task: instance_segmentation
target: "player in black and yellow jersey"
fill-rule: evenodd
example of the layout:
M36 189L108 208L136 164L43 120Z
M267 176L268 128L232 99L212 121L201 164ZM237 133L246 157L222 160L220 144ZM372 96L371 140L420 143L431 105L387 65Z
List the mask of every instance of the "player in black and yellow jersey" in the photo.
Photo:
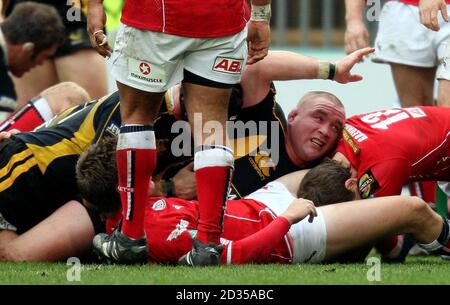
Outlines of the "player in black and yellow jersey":
M68 218L64 223L68 223L76 216L88 221L77 221L70 232L72 237L82 240L79 244L89 248L88 239L93 237L94 228L83 235L79 232L85 229L81 224L89 223L92 228L95 224L97 233L102 229L97 215L80 210L80 205L73 202L80 201L75 182L75 167L79 154L88 146L103 137L116 135L120 124L118 92L108 97L65 111L34 132L17 134L0 144L0 222L4 229L20 234L31 228L34 229L22 235L32 234L40 236L39 232L52 232L46 236L46 240L53 240L54 232L47 229L48 219L57 220ZM243 138L255 136L262 138L255 147L236 148L239 142L248 142L240 138L236 138L235 151L238 152L233 187L236 196L242 196L291 170L305 166L311 161L322 156L333 146L338 134L324 135L338 129L333 118L328 117L328 111L342 113L342 109L331 100L331 95L313 93L289 114L287 122L275 101L274 96L273 80L317 78L318 60L287 52L270 52L268 56L259 63L246 68L242 81L242 91L235 90L233 98L238 106L242 98L243 110L238 114L230 113L233 121L240 120L244 122L273 121L280 127L275 134L264 133L258 128L255 135L249 132ZM191 157L188 153L179 159L171 154L171 143L179 134L170 132L171 125L177 120L183 117L182 107L176 107L179 95L174 87L166 93L160 118L155 123L155 129L159 142L158 147L162 153L159 162L161 168L156 171L164 177L167 168L178 162L187 162ZM360 79L350 74L350 70L369 50L361 50L341 60L335 80L343 83ZM68 236L64 248L60 242L45 247L60 248L53 256L39 256L39 250L24 259L44 259L52 260L71 255L77 248ZM261 162L265 160L275 159L275 155L268 155L263 152L265 147L271 148L270 153L278 153L278 164ZM297 146L295 142L300 133L305 133L304 140ZM278 141L279 151L271 147ZM192 171L185 171L187 176L191 175L195 182ZM284 64L286 60L290 61L289 65ZM323 125L328 132L321 130ZM57 209L54 215L49 215ZM13 254L9 259L15 259Z

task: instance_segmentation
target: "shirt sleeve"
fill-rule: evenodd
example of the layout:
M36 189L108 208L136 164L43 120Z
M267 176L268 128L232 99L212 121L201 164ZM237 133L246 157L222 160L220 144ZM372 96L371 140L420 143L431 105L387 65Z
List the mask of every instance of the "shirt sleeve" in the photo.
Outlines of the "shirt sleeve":
M262 262L275 248L289 231L290 225L287 219L283 217L277 217L275 220L261 230L240 240L231 241L223 247L222 262L225 264L241 264Z
M408 179L410 173L409 168L410 168L406 160L402 159L393 159L386 162L380 163L373 167L372 170L374 176L379 185L377 189L375 190L374 195L376 197L399 195L401 194L402 188Z

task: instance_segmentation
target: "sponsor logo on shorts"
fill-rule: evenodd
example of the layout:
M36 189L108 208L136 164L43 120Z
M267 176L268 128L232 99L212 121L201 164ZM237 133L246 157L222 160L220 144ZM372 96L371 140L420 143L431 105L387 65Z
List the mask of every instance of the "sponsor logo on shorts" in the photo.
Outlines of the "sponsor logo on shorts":
M155 211L160 211L165 209L166 208L166 204L165 200L159 199L161 200L158 200L153 204L152 209Z
M362 198L367 198L374 194L377 189L379 188L379 184L372 173L370 169L367 172L363 174L359 180L358 186L359 188L359 192Z
M144 62L142 62L141 64L140 62L139 68L140 72L145 75L146 75L150 74L151 70L150 65Z
M130 78L140 82L148 84L149 83L157 84L161 84L165 83L165 73L163 69L155 64L150 63L130 58L129 61L129 74L128 78Z
M213 70L214 71L226 73L231 74L240 74L242 69L243 61L242 59L237 59L222 57L217 57L214 63Z

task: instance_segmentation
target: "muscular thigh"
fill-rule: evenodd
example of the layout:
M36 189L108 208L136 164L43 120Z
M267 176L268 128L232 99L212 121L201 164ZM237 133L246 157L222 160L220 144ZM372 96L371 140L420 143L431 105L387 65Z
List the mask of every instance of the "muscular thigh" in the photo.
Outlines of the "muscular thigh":
M399 64L391 64L391 69L396 89L402 106L407 107L421 105L432 106L434 101L433 94L434 83L436 68L428 68L416 67Z

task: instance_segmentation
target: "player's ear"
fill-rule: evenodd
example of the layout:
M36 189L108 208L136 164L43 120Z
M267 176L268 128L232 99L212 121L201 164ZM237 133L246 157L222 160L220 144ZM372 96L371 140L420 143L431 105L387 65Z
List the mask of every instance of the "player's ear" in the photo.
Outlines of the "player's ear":
M24 52L28 54L32 54L34 50L35 46L35 44L31 42L27 42L23 44L22 48Z
M298 114L298 110L299 111L297 107L293 109L292 109L288 115L288 123L292 122Z
M356 192L357 190L357 179L355 178L350 178L345 181L345 185L346 189L352 191L352 192Z

